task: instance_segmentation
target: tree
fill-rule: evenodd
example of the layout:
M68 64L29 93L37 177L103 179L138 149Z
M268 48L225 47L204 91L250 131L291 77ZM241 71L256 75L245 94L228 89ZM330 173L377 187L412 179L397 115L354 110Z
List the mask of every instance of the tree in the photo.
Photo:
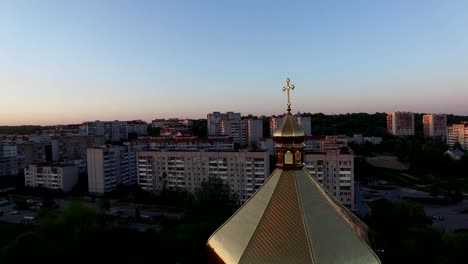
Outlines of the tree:
M105 212L109 210L111 205L109 200L104 198L103 198L99 200L99 207L102 212Z

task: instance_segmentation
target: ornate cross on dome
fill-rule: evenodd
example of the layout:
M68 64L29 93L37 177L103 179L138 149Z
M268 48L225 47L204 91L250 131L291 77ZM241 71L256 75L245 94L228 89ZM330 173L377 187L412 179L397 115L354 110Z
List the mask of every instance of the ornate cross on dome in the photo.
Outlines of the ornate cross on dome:
M282 90L285 91L287 91L288 101L287 106L287 110L289 113L291 109L290 105L291 107L290 98L290 90L294 90L295 86L294 85L290 85L290 80L288 77L286 80L286 84L288 85L284 86L283 86Z

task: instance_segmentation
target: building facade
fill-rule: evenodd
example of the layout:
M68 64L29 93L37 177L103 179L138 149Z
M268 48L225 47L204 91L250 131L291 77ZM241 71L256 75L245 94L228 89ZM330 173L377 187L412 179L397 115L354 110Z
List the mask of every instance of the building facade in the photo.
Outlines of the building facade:
M428 114L423 116L423 121L424 137L438 137L444 139L448 138L447 137L447 118L445 114Z
M115 142L128 139L128 133L127 122L121 121L115 120L117 121L101 121L97 120L97 121L86 122L81 125L82 134L90 136L104 136L107 141Z
M17 175L18 173L18 166L17 147L16 143L13 142L3 143L0 142L0 176L10 176Z
M259 147L260 142L260 140L263 136L263 120L261 119L247 119L245 120L246 124L246 140L245 145L250 147L254 145Z
M131 121L128 121L127 123L127 127L128 133L133 133L139 136L143 136L147 135L148 131L147 129L148 127L147 123L141 120L135 120Z
M107 145L87 149L88 186L89 193L99 195L115 190L118 185L123 185L128 186L135 185L137 182L136 174L137 170L136 163L136 153L141 150L145 150L146 146L137 144L126 144L117 146Z
M87 149L105 144L105 136L85 136L75 135L73 136L62 136L56 137L51 140L52 156L52 161L61 161L82 160L86 161L87 157Z
M263 184L269 174L269 154L266 152L249 152L245 151L237 152L230 151L226 152L196 151L191 152L181 151L144 151L138 153L138 185L144 190L152 192L157 192L166 187L171 187L184 189L190 191L194 191L201 186L202 182L210 177L218 177L228 184L232 194L236 194L242 204Z
M410 112L392 112L387 114L387 129L388 133L389 133L396 136L410 136L415 135L414 122L414 113Z
M334 197L350 210L354 210L354 155L350 152L348 148L344 147L337 150L329 150L325 152L307 153L304 156L305 167L310 174L316 177L320 184Z
M447 144L449 147L453 147L456 143L460 144L460 145L464 150L468 150L468 122L463 122L465 123L457 124L452 124L454 125L448 127L448 131Z
M25 180L25 186L34 187L45 187L43 188L62 190L65 192L70 192L77 183L78 182L79 170L76 166L72 165L62 164L32 164L27 166L24 170Z
M208 135L220 135L222 134L221 129L221 123L224 117L224 114L222 114L219 112L212 112L214 113L207 114L207 123Z

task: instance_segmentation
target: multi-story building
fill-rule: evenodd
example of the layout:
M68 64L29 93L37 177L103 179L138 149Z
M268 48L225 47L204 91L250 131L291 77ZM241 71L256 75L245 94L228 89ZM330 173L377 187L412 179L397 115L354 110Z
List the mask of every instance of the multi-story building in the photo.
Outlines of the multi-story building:
M104 136L106 140L115 142L122 140L128 140L128 135L127 122L121 121L115 120L117 121L101 121L97 120L97 121L86 122L82 124L81 129L83 134L85 135Z
M447 137L447 118L445 114L427 114L423 116L424 137L438 137L444 139L448 138Z
M243 121L247 122L246 123L246 130L245 128L246 134L246 140L245 145L248 146L254 146L252 145L258 146L260 142L260 140L263 136L263 120L261 119L247 119Z
M187 128L192 125L193 121L194 120L188 119L169 118L171 119L153 119L150 125L152 127L167 128L171 128L180 129Z
M214 112L207 115L207 123L208 135L220 135L222 134L221 127L221 123L224 117L224 114L222 114L219 112Z
M133 133L139 136L143 136L147 135L147 130L148 126L147 123L141 120L134 120L132 121L128 121L127 123L127 127L128 133Z
M47 160L46 149L46 144L44 143L24 142L22 142L17 144L17 150L19 163L18 168L20 170L24 169L27 166L31 164L40 163L44 162Z
M138 184L142 189L153 192L157 192L166 187L182 188L189 191L193 191L200 187L202 182L210 177L218 177L229 185L231 193L236 194L242 204L263 184L269 174L269 154L266 152L249 152L245 151L237 152L222 152L200 151L186 152L188 151L144 151L138 153Z
M359 145L367 143L367 142L373 145L377 145L381 143L382 141L382 137L364 137L363 135L359 134L354 134L353 137L349 137L348 140L349 143L353 143Z
M214 112L207 115L208 135L213 136L225 135L233 138L234 143L238 143L241 147L245 147L250 145L250 139L255 139L259 140L258 134L263 134L263 130L261 133L258 132L260 127L263 129L263 122L255 120L249 123L251 119L243 120L240 113L229 112L225 113ZM251 129L252 134L249 134L249 124Z
M457 143L459 143L462 148L466 150L468 150L468 122L464 122L460 124L452 124L454 125L448 127L448 131L447 144L451 147L452 147Z
M387 114L387 127L388 133L392 134L396 136L410 136L415 134L414 125L414 113L410 112L392 112Z
M234 150L234 146L233 139L229 137L225 136L212 136L206 139L199 138L195 136L184 137L183 135L179 137L143 137L138 139L137 142L148 145L150 150L180 151L192 151L201 150L210 151L217 150L219 151Z
M325 152L306 153L304 156L305 167L311 175L315 176L325 189L346 207L351 210L354 210L354 156L347 147L342 147L335 150L329 150Z
M17 175L18 173L18 164L17 151L17 147L16 143L12 142L4 143L0 142L0 176L8 176Z
M25 186L36 187L44 187L50 189L60 189L66 192L70 192L78 181L79 174L79 170L77 166L70 164L30 164L24 169L25 181Z
M76 135L72 136L61 136L51 139L52 157L52 161L61 161L82 160L86 161L87 157L87 149L105 144L105 140L104 136L85 136Z
M138 144L132 144L128 143L123 145L105 145L87 149L88 186L89 193L99 195L112 191L119 185L131 186L136 184L136 155L137 151L144 150L147 146Z

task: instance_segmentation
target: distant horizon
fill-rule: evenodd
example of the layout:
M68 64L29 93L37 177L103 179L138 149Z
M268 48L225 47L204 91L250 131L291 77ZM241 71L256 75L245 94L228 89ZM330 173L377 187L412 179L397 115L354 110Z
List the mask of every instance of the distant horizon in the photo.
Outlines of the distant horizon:
M156 117L148 119L139 118L121 119L91 119L74 122L56 123L41 123L43 124L35 123L28 123L4 124L0 122L0 126L56 126L77 125L86 122L103 121L101 122L112 121L130 121L141 120L147 122L149 125L153 119L166 119L175 118L183 120L183 119L196 120L207 119L207 114L203 117L192 118L188 117L178 117L174 116L164 117ZM381 111L373 112L355 112L339 113L331 112L333 113L317 112L308 112L304 111L299 113L304 114L314 114L335 115L358 114L364 113L365 114L373 114L395 112L399 111L393 111L385 112ZM238 111L213 111L206 114L217 112L223 113L230 112L241 113L242 118L250 115L259 117L263 116L267 117L283 115L286 111L282 113L269 115L263 114L257 114L245 113ZM457 116L463 117L467 117L468 122L468 114L445 113L415 112L398 110L401 112L411 112L415 114L441 114ZM294 115L297 114L297 111L291 111Z
M297 88L291 93L293 112L351 113L362 112L367 113L400 111L468 114L468 26L468 1L365 1L334 3L327 1L169 1L123 1L101 0L64 1L44 0L40 1L0 1L0 109L0 125L37 124L45 125L75 123L90 120L126 120L176 117L203 118L214 109L221 111L239 109L251 114L269 113L280 114L286 107L286 94L280 90L288 77Z

